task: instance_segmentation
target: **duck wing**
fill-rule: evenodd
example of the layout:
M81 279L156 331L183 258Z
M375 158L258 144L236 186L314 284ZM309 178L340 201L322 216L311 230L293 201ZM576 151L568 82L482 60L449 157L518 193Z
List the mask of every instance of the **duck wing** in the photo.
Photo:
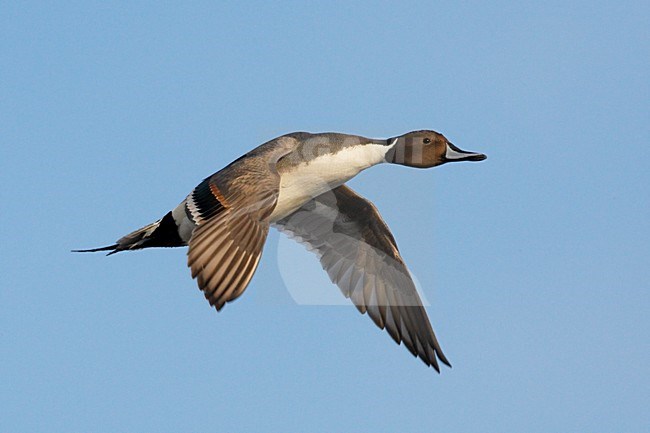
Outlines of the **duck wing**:
M411 353L439 372L438 360L450 366L440 347L409 272L398 250L395 240L388 227L373 204L346 186L342 185L313 199L292 214L274 223L277 228L315 252L330 278L353 303L362 314L367 313L378 327L386 330L397 343L403 342Z
M186 199L186 211L197 225L192 232L188 245L188 263L192 277L197 279L198 285L211 305L220 310L224 305L240 296L248 285L258 265L269 228L269 217L277 202L279 187L279 175L276 169L276 161L290 150L285 145L267 155L256 155L252 158L237 160L232 164L201 182Z

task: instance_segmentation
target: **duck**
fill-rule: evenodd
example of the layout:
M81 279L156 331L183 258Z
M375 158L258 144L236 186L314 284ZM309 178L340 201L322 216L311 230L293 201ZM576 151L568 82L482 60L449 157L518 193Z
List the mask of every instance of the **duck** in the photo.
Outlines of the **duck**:
M451 367L439 344L412 277L400 253L391 231L373 203L347 186L346 182L370 167L385 163L420 168L430 168L453 162L486 160L485 154L461 150L440 133L430 130L417 130L386 139L373 139L350 134L295 132L280 136L260 145L200 182L181 203L158 220L120 238L113 245L73 251L78 252L108 251L108 256L119 252L158 247L188 247L187 264L209 304L218 311L241 295L248 286L258 265L271 226L314 251L331 280L362 314L367 314L380 329L385 329L392 339L439 373L439 362Z

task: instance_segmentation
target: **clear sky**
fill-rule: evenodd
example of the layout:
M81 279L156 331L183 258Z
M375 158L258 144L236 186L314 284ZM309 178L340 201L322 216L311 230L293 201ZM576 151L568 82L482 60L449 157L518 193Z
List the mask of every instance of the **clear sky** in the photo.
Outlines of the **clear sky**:
M7 432L329 432L522 431L641 432L650 424L650 168L650 4L646 1L592 2L325 2L2 2L0 8L0 140L1 152L0 431ZM210 308L186 269L185 249L142 251L111 256L69 253L71 249L106 245L126 233L164 215L202 179L264 141L291 131L334 131L384 138L415 129L437 129L461 148L487 153L487 161L420 170L396 166L375 167L352 181L351 186L378 206L429 303L430 318L453 368L436 375L350 306L297 304L284 282L336 292L312 255L271 234L261 264L245 295L219 313Z

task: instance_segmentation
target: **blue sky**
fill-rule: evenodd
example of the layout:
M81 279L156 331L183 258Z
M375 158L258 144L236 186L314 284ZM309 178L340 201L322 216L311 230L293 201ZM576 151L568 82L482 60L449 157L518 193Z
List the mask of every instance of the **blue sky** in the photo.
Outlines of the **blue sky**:
M650 399L650 229L650 169L650 7L647 2L363 2L345 2L191 2L4 2L0 7L0 103L1 189L0 430L14 432L217 431L461 431L465 432L642 431L650 424L647 403ZM395 166L375 167L352 181L351 186L378 205L429 302L432 323L453 366L439 375L412 357L352 307L296 304L285 286L280 269L295 261L305 290L329 285L315 258L298 248L288 254L277 232L270 236L261 265L245 295L218 314L203 299L185 265L185 250L150 250L112 256L70 254L71 249L104 245L168 212L202 179L260 143L289 131L338 131L380 138L424 128L439 130L461 148L487 153L488 161L421 170Z

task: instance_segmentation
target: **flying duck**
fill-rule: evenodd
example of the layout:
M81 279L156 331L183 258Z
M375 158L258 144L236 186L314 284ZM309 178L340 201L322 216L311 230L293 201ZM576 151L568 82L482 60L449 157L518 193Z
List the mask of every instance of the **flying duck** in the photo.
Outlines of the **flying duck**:
M75 251L80 252L110 251L108 255L123 251L154 247L173 247L188 246L188 265L210 305L220 310L243 293L256 270L270 225L305 245L316 254L329 277L363 314L367 313L378 327L386 330L399 345L401 341L412 354L439 372L438 360L451 367L440 347L411 277L388 227L373 204L345 185L347 181L374 164L387 163L426 168L458 161L482 161L486 155L461 150L436 131L420 130L384 140L337 133L290 133L264 143L204 180L176 207L159 220L124 236L111 246Z

